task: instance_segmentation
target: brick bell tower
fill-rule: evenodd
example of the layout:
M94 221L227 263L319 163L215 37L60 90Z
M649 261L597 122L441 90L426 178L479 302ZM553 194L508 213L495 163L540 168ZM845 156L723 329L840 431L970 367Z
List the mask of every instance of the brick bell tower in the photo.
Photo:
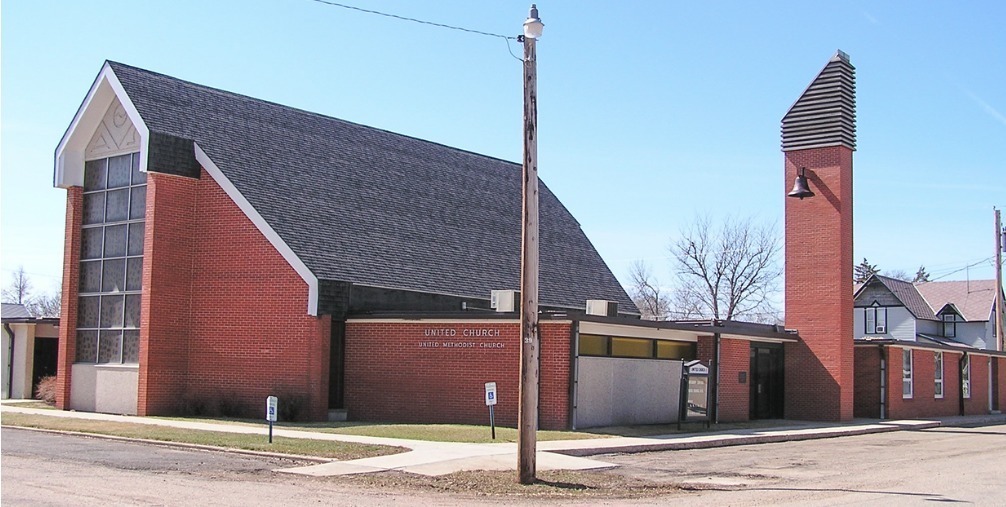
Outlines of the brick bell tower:
M785 277L785 325L798 330L803 342L785 345L785 418L803 420L846 421L853 418L853 152L856 148L855 71L846 53L838 50L782 119L782 150L785 155Z

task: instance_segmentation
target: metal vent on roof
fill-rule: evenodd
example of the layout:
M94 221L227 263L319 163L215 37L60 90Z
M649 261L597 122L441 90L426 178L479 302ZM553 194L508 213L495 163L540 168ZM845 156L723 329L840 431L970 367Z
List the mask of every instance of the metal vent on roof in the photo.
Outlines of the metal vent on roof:
M831 146L844 146L856 150L855 70L845 52L838 51L782 119L782 151L789 151Z

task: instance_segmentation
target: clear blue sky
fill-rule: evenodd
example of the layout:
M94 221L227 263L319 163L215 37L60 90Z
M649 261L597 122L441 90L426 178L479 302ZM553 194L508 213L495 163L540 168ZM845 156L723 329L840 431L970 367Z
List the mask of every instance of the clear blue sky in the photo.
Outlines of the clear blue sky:
M666 285L671 279L667 245L699 213L718 219L731 215L776 223L781 235L785 187L779 131L781 117L838 48L849 53L858 75L858 150L855 155L855 254L889 270L915 271L920 264L944 279L991 278L993 247L993 206L1006 207L1006 1L837 2L609 2L537 2L546 28L539 45L539 174L576 217L591 240L623 283L632 260L647 259ZM8 284L11 271L22 264L40 290L53 288L61 274L65 191L52 188L53 151L106 58L203 84L514 161L521 160L521 67L501 39L442 29L332 7L309 0L229 1L214 0L80 1L5 0L2 4L2 114L2 283ZM518 35L529 1L344 1L353 5L504 35Z

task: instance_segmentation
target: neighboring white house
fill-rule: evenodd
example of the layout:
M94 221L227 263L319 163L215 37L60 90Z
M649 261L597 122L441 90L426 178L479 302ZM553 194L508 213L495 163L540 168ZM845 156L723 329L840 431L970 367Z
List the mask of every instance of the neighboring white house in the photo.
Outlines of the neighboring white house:
M32 399L34 388L40 378L56 374L58 347L58 318L34 318L23 305L3 303L0 309L0 315L2 322L2 369L2 399Z
M995 280L948 281L912 283L878 275L874 275L856 289L854 295L854 336L856 340L875 339L891 339L995 350L995 293Z

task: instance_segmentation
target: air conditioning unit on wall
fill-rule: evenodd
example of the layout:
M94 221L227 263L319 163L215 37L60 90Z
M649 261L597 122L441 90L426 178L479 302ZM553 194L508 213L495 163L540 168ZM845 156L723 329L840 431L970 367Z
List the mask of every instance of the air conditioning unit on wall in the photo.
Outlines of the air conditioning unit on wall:
M586 300L586 314L591 315L604 316L608 316L612 317L617 316L618 310L618 306L617 302L605 300Z
M505 313L517 311L519 309L520 291L512 290L492 290L491 293L490 308L498 312Z
M877 325L874 331L878 334L885 334L886 332L886 326L882 325Z

